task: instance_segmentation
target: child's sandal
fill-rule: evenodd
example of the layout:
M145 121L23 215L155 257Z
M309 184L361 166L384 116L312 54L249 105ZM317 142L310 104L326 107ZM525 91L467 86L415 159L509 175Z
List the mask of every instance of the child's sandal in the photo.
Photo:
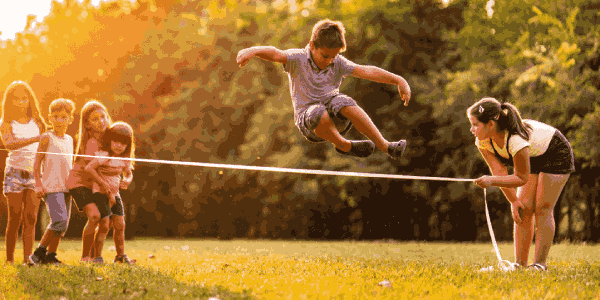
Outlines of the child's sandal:
M547 267L542 265L538 263L535 263L528 266L528 270L539 271L547 271Z

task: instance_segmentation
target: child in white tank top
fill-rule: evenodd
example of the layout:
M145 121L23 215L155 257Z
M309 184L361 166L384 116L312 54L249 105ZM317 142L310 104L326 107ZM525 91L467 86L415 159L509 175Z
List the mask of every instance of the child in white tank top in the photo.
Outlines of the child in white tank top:
M73 165L73 138L65 132L73 120L74 103L70 100L64 99L56 99L50 105L50 112L49 119L52 126L52 130L42 135L35 159L34 170L36 181L36 195L45 200L51 221L42 238L39 246L29 258L34 264L58 264L62 263L56 258L56 252L61 238L67 230L70 216L71 200L66 183Z
M14 81L5 90L0 113L0 136L4 146L9 152L4 173L3 192L6 197L8 209L8 216L5 239L6 247L6 262L14 264L14 254L19 235L18 230L22 227L23 256L25 264L30 265L29 258L33 248L38 211L40 200L34 193L35 183L33 172L33 162L37 145L40 140L40 133L46 132L46 124L39 111L39 105L34 93L29 85L22 81Z

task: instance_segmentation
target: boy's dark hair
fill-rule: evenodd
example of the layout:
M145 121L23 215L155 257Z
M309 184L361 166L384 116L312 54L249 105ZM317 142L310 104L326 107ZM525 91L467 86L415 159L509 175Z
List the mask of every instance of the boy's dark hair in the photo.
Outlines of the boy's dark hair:
M342 23L343 22L326 19L318 22L313 28L311 40L315 48L331 48L329 49L341 48L340 52L344 52L346 49L345 33L345 29Z
M62 110L64 110L70 115L72 115L75 109L75 105L72 100L61 98L60 98L51 102L50 106L49 107L50 113L55 112Z

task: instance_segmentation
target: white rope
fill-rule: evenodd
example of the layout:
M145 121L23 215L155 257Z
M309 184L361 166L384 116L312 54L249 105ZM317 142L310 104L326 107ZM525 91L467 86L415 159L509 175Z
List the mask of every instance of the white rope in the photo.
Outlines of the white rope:
M487 202L487 188L484 188L484 195L485 211L487 222L488 227L491 237L495 252L499 262L498 265L501 270L506 271L510 271L514 270L515 266L511 262L502 259L495 237L495 236L491 223Z
M112 159L126 160L130 161L152 163L158 163L176 165L192 166L212 168L230 169L275 172L292 173L321 175L361 177L378 178L414 180L454 181L455 182L470 182L474 181L473 179L463 178L435 177L392 174L367 173L361 172L335 171L323 170L301 169L275 167L253 166L229 164L210 163L179 161L164 160L121 157L109 157ZM91 158L99 157L99 156L75 154L30 151L26 150L13 150L3 149L1 150L14 151L59 155L73 156ZM101 158L107 158L105 155Z
M243 165L208 163L149 159L118 157L110 157L115 159L151 163L159 163L175 165L194 166L214 168L260 171L292 173L322 175L347 176L377 178L427 180L443 181L466 182L473 182L475 179L459 178L438 177L401 175L339 171L314 170L274 167L251 166ZM485 212L488 226L495 252L499 262L499 268L505 271L514 270L514 266L511 262L502 259L491 223L487 201L487 189L484 188L484 192ZM63 155L92 158L100 156L74 154L70 154L46 152L34 152L44 154ZM35 151L17 150L15 151L33 152Z

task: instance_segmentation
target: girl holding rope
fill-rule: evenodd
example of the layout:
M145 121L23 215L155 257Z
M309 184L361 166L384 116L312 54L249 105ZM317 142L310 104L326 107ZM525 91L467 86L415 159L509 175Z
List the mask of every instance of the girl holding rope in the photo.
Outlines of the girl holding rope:
M475 180L476 184L483 188L494 186L501 187L504 194L511 204L511 210L514 221L514 248L516 261L514 267L527 266L529 251L535 230L536 240L534 263L527 267L531 270L547 270L546 262L555 232L554 207L570 175L574 170L574 158L570 144L559 130L547 124L533 120L522 120L518 109L509 103L501 103L493 98L483 98L468 109L467 113L471 126L470 131L476 138L476 145L491 170L492 176L483 176ZM508 174L507 166L514 166L514 174ZM494 267L489 267L481 270L490 271Z
M20 81L15 81L9 85L5 92L2 104L2 117L0 121L0 129L2 142L9 151L5 167L3 186L3 191L8 203L8 222L6 230L6 259L8 263L14 263L14 253L18 236L18 230L23 220L23 229L22 236L24 259L25 264L30 264L29 257L33 248L35 233L35 228L40 201L35 192L35 181L33 173L34 160L41 134L46 130L46 124L41 115L38 102L33 92L27 83Z

